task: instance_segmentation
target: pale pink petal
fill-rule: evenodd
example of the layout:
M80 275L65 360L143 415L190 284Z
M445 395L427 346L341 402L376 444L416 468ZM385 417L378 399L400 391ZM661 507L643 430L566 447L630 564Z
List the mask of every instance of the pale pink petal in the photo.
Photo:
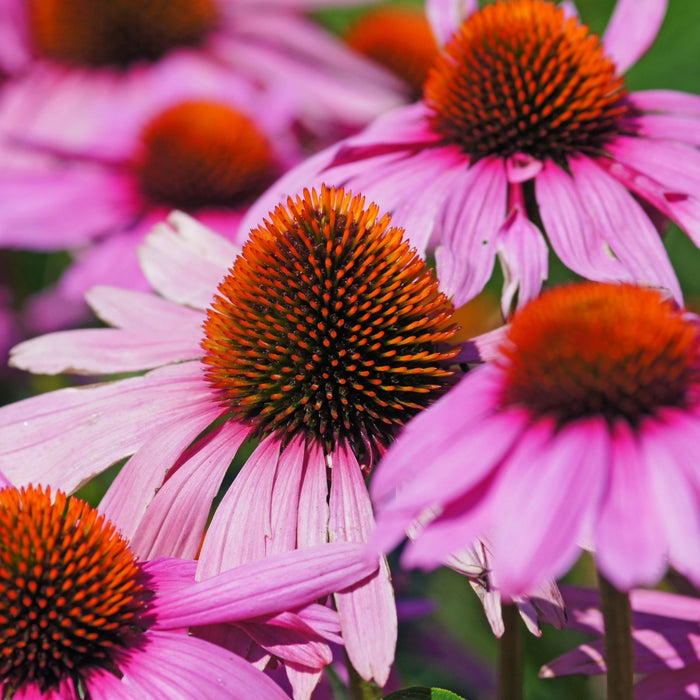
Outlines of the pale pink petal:
M324 543L328 538L328 480L326 468L326 463L322 450L318 445L311 444L306 447L305 467L300 490L298 508L297 546L301 548Z
M536 297L541 290L543 281L548 277L548 248L540 231L527 217L520 207L516 206L511 212L499 232L497 237L496 252L500 261L504 277L501 309L504 317L508 317L515 295L518 295L517 308L521 308L526 303Z
M205 700L264 698L272 700L289 700L288 696L269 678L246 661L226 650L200 639L175 632L168 632L152 629L147 633L148 640L142 652L132 654L127 668L122 668L124 675L123 682L135 689L141 689L142 697L154 696L158 698L201 698Z
M165 556L187 558L195 558L198 554L213 501L229 466L239 447L250 431L248 427L231 422L227 422L200 440L182 458L175 473L170 476L158 491L145 512L131 541L132 550L143 559Z
M620 422L614 427L609 481L604 493L595 527L595 559L600 570L619 590L628 590L636 585L655 584L664 573L668 551L667 537L656 506L648 466L643 459L631 428L625 423Z
M153 436L185 415L208 411L211 404L209 389L202 379L199 363L184 363L159 369L143 376L92 387L64 389L31 398L0 408L0 468L13 483L20 485L35 481L71 492L115 462L134 453Z
M566 172L549 160L535 182L535 189L539 210L546 233L557 255L568 268L589 279L600 281L631 280L631 275L613 256L608 249L594 221L589 214L580 196L575 182Z
M490 361L496 359L499 355L499 350L506 338L507 334L507 326L503 326L477 336L463 343L463 347L459 354L454 358L453 362L465 362L470 363Z
M683 299L681 289L672 266L656 229L641 207L621 184L609 175L592 160L582 157L570 159L570 166L581 200L595 222L603 238L616 256L631 273L635 281L642 284L661 287L670 291L674 298L682 305Z
M316 633L329 641L343 645L342 637L340 637L340 624L337 612L331 608L324 605L312 604L302 608L296 612L297 616L313 629Z
M554 422L542 419L529 427L499 471L491 498L490 510L493 520L486 526L493 553L493 577L496 587L505 595L511 597L525 594L549 578L563 575L579 555L578 539L585 521L596 506L607 477L609 465L609 436L604 422L592 419L556 431ZM509 513L511 517L503 518L502 513Z
M700 119L696 116L692 116L680 114L644 114L635 118L635 124L640 135L649 138L675 140L683 142L700 147Z
M632 104L642 111L651 112L666 112L700 116L700 95L696 95L672 90L648 90L631 93L628 99Z
M100 502L100 511L117 526L125 537L131 540L138 534L144 512L160 489L167 474L179 460L192 441L219 417L223 409L213 401L208 409L186 413L154 433L122 467Z
M386 683L394 658L397 635L397 622L395 602L388 567L385 560L381 559L379 571L368 579L354 586L346 592L336 594L335 598L347 654L360 676L366 680L374 679L381 687ZM352 451L341 445L333 454L329 531L331 542L366 542L374 523L371 503L360 467Z
M618 73L623 73L639 59L649 48L655 39L663 21L666 10L667 0L617 0L616 6L602 39L606 54L611 57L616 64Z
M198 566L198 578L203 579L245 563L263 558L265 554L265 541L272 535L271 516L272 493L281 447L278 437L270 436L261 442L246 462L217 508L203 543Z
M442 290L449 296L453 296L455 305L460 306L480 292L490 277L495 259L497 236L506 216L507 183L502 159L485 158L470 168L459 190L452 195L446 205L443 224L444 232L440 246L436 250L436 264Z
M227 240L202 226L183 213L178 212L171 215L168 224L159 225L146 239L145 244L139 249L139 258L145 275L154 288L165 297L177 303L203 309L208 307L219 284L241 250Z
M301 666L297 666L293 663L288 662L284 665L293 693L294 700L310 700L312 694L319 682L323 674L323 670L318 671Z
M478 9L477 0L426 0L426 14L439 45L444 45L461 24L463 20Z
M368 559L365 546L349 543L331 543L279 554L224 571L217 575L197 582L179 592L165 593L154 602L154 610L162 627L175 628L249 619L291 610L313 602L335 591L342 590L375 573L378 567L378 561Z

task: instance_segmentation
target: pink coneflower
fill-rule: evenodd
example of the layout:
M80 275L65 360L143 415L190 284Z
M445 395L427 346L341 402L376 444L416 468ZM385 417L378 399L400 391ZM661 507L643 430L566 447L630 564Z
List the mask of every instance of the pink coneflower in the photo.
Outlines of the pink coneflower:
M374 523L364 477L404 423L436 399L451 384L457 350L444 346L456 332L452 305L439 289L433 273L375 205L365 207L364 198L325 187L279 206L250 236L242 251L180 214L173 219L178 232L165 227L149 238L140 255L145 275L162 296L101 287L88 294L89 305L113 328L56 333L16 347L13 364L40 372L80 371L95 374L154 369L147 374L89 388L62 390L0 408L0 467L20 484L35 479L71 491L118 460L131 455L103 500L102 508L132 541L139 556L195 556L212 503L234 454L249 436L261 439L216 510L201 549L199 575L206 576L276 552L330 541L364 541ZM397 622L388 571L384 565L379 573L353 591L336 596L346 649L360 675L385 682L392 662ZM55 468L41 456L71 467Z
M700 436L700 335L696 318L683 312L656 290L627 284L588 283L551 289L516 314L492 362L474 369L440 401L409 424L382 461L372 483L372 497L378 509L376 542L386 551L396 545L409 527L415 531L402 560L408 565L432 568L482 534L488 532L502 592L517 595L548 577L562 575L579 555L579 545L592 546L600 572L620 590L658 581L669 563L695 580L700 580L700 512L698 502L697 440Z
M570 4L560 7L546 0L499 0L477 10L476 3L431 1L426 9L437 34L448 41L426 80L423 100L380 117L361 134L344 140L279 180L250 214L253 221L284 193L321 181L357 189L393 213L394 222L411 232L411 241L419 250L434 253L441 282L457 306L476 295L490 278L497 256L504 272L503 308L506 313L517 296L519 306L537 295L548 272L547 239L562 263L583 277L603 281L633 281L667 288L680 303L682 293L657 231L641 203L677 223L700 244L700 156L696 148L700 131L700 97L671 91L627 92L622 74L650 45L662 21L666 0L620 0L602 41L570 13ZM460 21L461 7L467 7L466 18Z
M271 89L285 93L289 107L305 127L323 131L335 124L357 129L385 110L402 102L401 85L386 72L343 47L339 41L303 15L309 9L354 3L334 0L177 0L144 3L139 0L114 0L108 3L95 3L90 0L0 0L0 70L9 74L0 109L0 131L67 145L82 143L83 136L93 134L102 114L123 108L124 104L141 99L153 86L152 70L172 60L199 60Z
M377 567L363 563L359 546L328 545L296 551L245 565L198 583L194 582L195 561L175 559L138 560L112 522L80 499L36 486L18 489L5 483L0 492L0 691L3 697L60 699L188 697L245 699L256 697L285 699L287 695L270 679L243 658L223 648L187 633L189 628L216 629L216 624L249 625L284 647L285 632L274 626L285 611L307 605L319 597L357 582Z
M35 330L53 330L87 315L83 294L97 283L147 290L148 286L137 263L136 249L147 232L173 208L195 213L203 223L215 226L230 237L235 237L242 214L248 205L271 181L301 157L288 115L278 110L279 101L263 96L241 82L236 84L222 71L199 62L173 59L151 70L158 79L147 95L109 115L103 115L100 134L80 149L61 148L59 144L44 143L8 149L7 154L24 159L0 175L0 197L5 203L0 214L0 246L39 250L72 249L77 258L55 287L30 302L28 323Z
M632 637L635 651L635 671L645 676L635 684L635 700L676 700L700 697L700 599L676 594L647 590L634 590L630 593L633 621ZM603 640L597 639L559 657L542 668L540 675L545 678L574 674L594 675L606 672ZM593 590L565 586L564 593L570 615L570 627L592 634L601 635L604 629L598 593Z

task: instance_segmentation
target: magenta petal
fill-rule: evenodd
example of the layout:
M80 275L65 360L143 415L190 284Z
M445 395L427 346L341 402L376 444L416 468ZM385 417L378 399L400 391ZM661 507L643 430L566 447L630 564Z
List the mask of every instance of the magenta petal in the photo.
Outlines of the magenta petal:
M212 404L209 410L193 411L191 416L187 414L167 425L150 437L121 469L100 502L100 511L117 526L126 538L131 539L137 535L145 511L162 485L166 475L176 463L191 442L217 418L221 411L219 406Z
M365 546L348 543L333 543L278 554L225 571L213 577L200 581L178 592L166 593L155 602L155 609L161 626L171 628L194 626L248 619L290 610L306 605L335 591L344 589L376 572L379 562L367 559Z
M635 700L677 700L681 698L700 698L700 659L694 663L688 665L683 668L657 672L650 676L638 682L635 686Z
M600 281L631 280L631 275L609 252L595 222L589 214L581 198L574 180L562 169L549 160L535 181L536 196L545 231L556 253L563 263L572 270L589 279Z
M676 140L700 147L700 119L695 116L676 114L644 114L635 118L636 125L641 135L650 138Z
M229 422L199 441L188 454L184 455L175 473L169 477L156 494L146 511L132 540L132 550L140 557L144 559L160 556L195 558L199 550L212 503L234 455L251 430L246 426Z
M641 207L623 186L608 174L592 160L582 156L570 160L570 166L581 200L592 215L604 240L609 244L614 254L629 271L637 282L667 289L680 304L683 300L681 289L665 249L656 229Z
M661 26L666 10L667 0L617 0L616 6L603 37L603 44L607 55L611 57L616 64L618 73L623 73L631 66L646 52L653 42Z
M198 579L206 578L250 561L262 559L266 553L266 539L272 535L271 514L272 492L281 446L278 438L271 436L262 441L248 459L217 508L203 543L198 566Z
M368 681L373 678L381 687L386 683L394 658L397 635L397 621L393 590L386 561L382 558L378 572L350 589L335 596L346 650L351 662L361 677ZM341 446L333 454L329 531L331 541L352 542L366 542L374 522L369 496L359 464L351 450Z
M700 95L696 95L672 90L648 90L631 93L629 99L632 104L642 111L647 112L666 112L700 116Z
M444 232L441 244L436 250L436 262L442 290L449 296L454 296L454 304L458 307L480 292L490 276L493 268L497 236L506 216L507 181L502 160L495 158L485 158L471 167L468 171L459 190L454 193L446 205L444 219Z
M226 650L203 640L176 632L157 631L152 629L148 633L148 641L142 652L133 654L124 673L123 683L141 690L140 697L177 698L199 698L210 700L252 698L263 698L273 700L289 700L288 696L268 677L245 660Z
M655 584L664 573L668 551L667 537L657 509L648 466L640 453L640 447L628 425L619 422L614 429L612 444L613 450L609 473L609 481L602 499L595 529L595 559L600 570L619 590L628 590L636 585Z
M145 275L156 291L174 302L200 309L208 307L219 284L241 250L222 237L207 229L193 219L177 211L169 219L169 223L157 226L139 250L138 255Z

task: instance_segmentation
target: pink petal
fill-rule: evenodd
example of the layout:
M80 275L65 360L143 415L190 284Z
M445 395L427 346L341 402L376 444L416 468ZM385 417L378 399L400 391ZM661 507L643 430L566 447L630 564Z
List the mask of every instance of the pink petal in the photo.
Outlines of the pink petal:
M535 182L535 189L540 213L546 233L556 253L563 263L572 270L589 279L601 281L624 280L631 280L631 275L608 251L598 229L597 222L591 218L581 198L575 182L567 173L549 160Z
M521 308L526 303L537 296L541 290L543 281L548 277L548 247L539 229L529 221L520 207L516 207L510 214L498 233L496 248L503 272L504 278L501 306L503 315L507 318L514 298L518 294L517 308Z
M306 447L306 462L299 497L298 509L297 546L301 548L324 543L328 540L328 481L326 471L326 463L321 449L318 445L311 444Z
M165 477L182 456L186 449L198 435L204 431L221 413L221 408L213 402L209 410L188 412L162 428L149 438L123 466L102 499L100 509L120 530L123 535L130 540L137 536L144 513L156 494L162 486Z
M621 422L614 427L609 481L601 502L599 514L595 527L595 558L600 571L620 590L628 590L637 585L656 584L665 571L668 548L666 534L658 513L648 467L640 453L640 447L628 425Z
M9 75L19 71L31 60L31 45L26 18L26 8L21 0L3 0L0 15L0 69Z
M140 697L155 696L165 698L194 697L210 700L265 697L274 700L289 700L288 696L269 678L246 661L228 651L203 640L176 632L168 632L151 629L148 633L148 640L141 652L133 652L127 668L121 668L124 672L123 683L141 692Z
M578 192L584 205L592 215L603 239L609 244L614 254L630 272L636 282L668 289L679 303L683 303L682 293L675 273L656 229L644 211L622 185L609 175L592 160L582 157L571 159L570 166Z
M351 662L361 677L368 681L373 678L381 686L385 685L393 662L397 636L397 622L395 602L388 567L385 560L381 559L379 571L375 574L346 592L336 594L335 599L341 623L345 648ZM374 522L369 496L357 459L349 448L341 446L333 453L333 458L329 529L331 541L350 542L366 542Z
M132 549L140 558L147 559L161 556L195 558L199 550L213 501L229 466L239 447L250 431L249 427L231 422L227 422L200 440L182 458L176 472L171 475L157 492L140 522L131 542Z
M426 0L426 13L434 34L440 46L444 45L461 24L463 20L477 10L478 6L476 0Z
M364 546L350 543L332 543L275 555L228 570L210 578L199 581L180 591L166 592L156 600L154 610L162 627L175 628L249 619L291 610L306 605L335 591L342 590L377 572L378 562L369 560Z
M700 95L696 95L672 90L648 90L635 92L630 94L629 99L633 105L643 111L650 112L667 112L691 115L700 116Z
M606 54L611 57L616 64L618 73L623 73L639 59L649 48L654 41L663 21L666 10L667 0L617 0L616 6L602 39Z
M677 670L670 670L658 672L643 679L635 685L635 700L677 700L681 698L700 698L700 661Z
M584 523L597 504L609 467L609 440L605 423L590 419L556 431L553 422L542 420L528 427L517 446L500 469L490 497L490 522L486 527L493 550L493 582L502 594L510 597L524 595L548 578L562 576L579 555L578 539Z
M92 387L62 389L0 408L0 468L16 486L37 481L70 492L119 460L134 453L155 434L176 422L182 415L208 411L211 404L209 389L202 379L199 363L184 363L159 369L146 375Z
M207 578L220 572L265 557L265 540L272 535L271 516L272 492L278 464L281 445L278 438L271 436L262 441L248 459L217 508L204 540L199 558L198 579Z
M644 114L635 118L635 123L640 135L648 138L674 140L681 141L691 145L700 146L700 119L696 116L691 116L679 114Z
M148 237L139 251L139 258L145 275L154 288L165 297L177 303L200 309L208 307L219 284L234 261L240 250L230 242L202 226L184 214L176 212L169 219L169 223L158 226Z
M436 249L436 261L441 287L447 295L454 296L454 305L459 306L475 296L483 287L490 277L493 268L497 235L505 219L507 186L503 161L495 158L486 158L471 167L463 181L461 189L454 193L446 205L444 217L444 232L440 246Z

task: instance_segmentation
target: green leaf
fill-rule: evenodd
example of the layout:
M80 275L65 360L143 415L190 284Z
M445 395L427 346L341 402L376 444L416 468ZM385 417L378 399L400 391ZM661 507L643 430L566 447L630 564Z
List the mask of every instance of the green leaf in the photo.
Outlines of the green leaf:
M466 700L450 691L438 688L416 687L412 687L403 689L393 692L384 698L384 700Z

